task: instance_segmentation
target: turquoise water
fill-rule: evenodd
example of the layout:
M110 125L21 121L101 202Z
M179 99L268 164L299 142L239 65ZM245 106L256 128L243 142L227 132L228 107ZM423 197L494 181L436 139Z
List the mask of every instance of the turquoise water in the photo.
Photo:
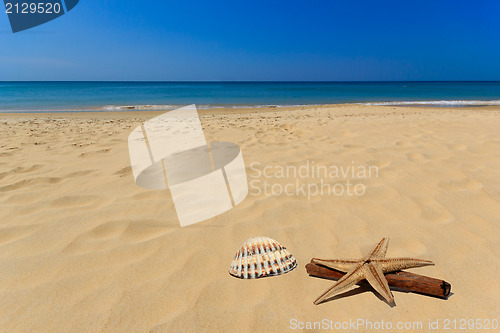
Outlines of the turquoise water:
M281 106L294 105L352 103L407 105L463 106L470 105L500 105L500 82L0 82L0 112L27 111L69 111L114 110L162 110L181 105L196 104L202 108L229 106L235 107L273 105Z

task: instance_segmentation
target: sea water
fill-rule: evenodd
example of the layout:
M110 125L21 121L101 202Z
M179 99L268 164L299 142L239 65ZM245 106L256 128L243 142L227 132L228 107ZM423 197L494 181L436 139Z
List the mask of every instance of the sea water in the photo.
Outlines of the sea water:
M0 82L0 112L31 111L108 111L139 110L165 110L184 105L195 104L202 108L261 106L281 106L323 104L354 103L381 105L452 106L500 105L500 82Z

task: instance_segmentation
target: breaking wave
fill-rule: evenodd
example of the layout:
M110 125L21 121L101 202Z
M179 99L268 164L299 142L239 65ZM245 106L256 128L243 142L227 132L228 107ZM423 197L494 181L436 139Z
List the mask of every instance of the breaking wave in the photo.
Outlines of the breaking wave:
M430 106L451 107L474 106L500 106L500 100L440 100L438 101L398 101L382 102L360 103L365 105L388 106Z

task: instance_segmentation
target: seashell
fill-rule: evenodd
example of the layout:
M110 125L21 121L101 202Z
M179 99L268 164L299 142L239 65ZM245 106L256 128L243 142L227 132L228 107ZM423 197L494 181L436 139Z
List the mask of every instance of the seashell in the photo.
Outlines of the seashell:
M229 268L229 274L242 279L253 279L284 274L294 269L297 265L297 261L287 249L275 240L270 238L261 236L262 237L253 237L246 240L236 254Z

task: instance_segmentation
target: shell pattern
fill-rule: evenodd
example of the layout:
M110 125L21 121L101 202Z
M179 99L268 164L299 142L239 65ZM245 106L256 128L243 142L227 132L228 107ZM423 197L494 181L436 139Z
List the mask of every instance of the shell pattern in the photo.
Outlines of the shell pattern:
M261 236L262 237L254 237L250 238L244 242L239 250L236 254L229 268L229 274L242 279L255 279L265 277L278 275L286 273L297 267L297 261L286 248L276 241L270 238Z

